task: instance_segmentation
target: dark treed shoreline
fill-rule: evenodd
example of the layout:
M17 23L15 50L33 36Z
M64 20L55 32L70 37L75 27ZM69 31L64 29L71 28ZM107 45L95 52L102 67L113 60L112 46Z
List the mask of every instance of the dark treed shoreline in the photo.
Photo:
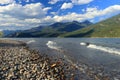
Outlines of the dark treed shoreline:
M38 51L33 50L29 50L25 43L19 41L9 40L0 40L0 71L0 79L3 80L34 80L73 80L75 79L74 74L75 69L73 65L73 68L70 64L64 63L65 62L61 59L55 60L56 61L51 60L48 56L44 55L40 55Z

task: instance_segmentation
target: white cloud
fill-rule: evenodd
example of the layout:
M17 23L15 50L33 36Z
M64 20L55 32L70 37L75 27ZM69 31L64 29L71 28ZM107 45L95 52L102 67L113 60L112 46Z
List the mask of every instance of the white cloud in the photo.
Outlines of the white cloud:
M17 1L21 4L23 2L28 2L33 1L35 0L19 0Z
M94 0L71 0L73 4L80 5L87 4L93 1Z
M17 1L15 0L0 0L0 4L4 5L2 4L8 4L15 3ZM26 2L30 2L30 0L22 0L18 0L19 3ZM32 1L34 0L31 0Z
M94 0L71 0L71 3L63 3L61 9L66 9L71 8L75 5L79 5L88 4Z
M73 6L73 4L71 3L63 3L62 7L60 8L62 9L66 9L74 7Z
M26 4L28 5L23 6L19 4L14 3L6 6L0 6L0 13L6 15L12 16L13 17L22 19L27 18L41 18L46 16L44 15L48 13L46 12L51 8L43 8L42 4L40 3L30 4Z
M47 3L52 4L54 4L58 2L60 0L51 0Z
M40 25L48 25L55 22L64 22L76 20L77 21L89 20L93 20L96 17L105 16L109 14L111 15L112 14L120 12L120 5L114 5L106 8L102 10L101 8L99 11L99 9L95 7L96 8L90 8L84 9L84 13L82 14L77 13L73 12L65 15L59 16L58 14L57 16L55 12L51 12L51 14L55 14L51 16L50 15L48 16L47 14L49 9L50 11L51 7L45 7L40 3L28 4L24 6L20 5L21 4L17 4L13 3L15 4L11 4L4 6L0 6L0 29L4 28L5 29L27 29L32 27L36 27Z
M88 17L92 17L101 16L112 14L120 12L120 5L115 5L108 7L102 10L98 10L97 8L87 8L86 10L86 14Z
M47 12L47 11L51 9L51 7L44 7L41 3L27 4L24 6L23 6L20 4L13 3L5 6L0 6L0 27L4 27L5 30L6 26L8 29L8 27L12 27L17 28L17 26L19 30L19 27L26 29L31 27L35 27L41 24L44 18L45 20ZM9 28L12 29L14 28Z
M25 0L25 2L29 2L31 0Z
M91 8L87 8L86 10L83 11L89 12L96 11L98 9L95 7Z
M83 14L78 14L74 12L72 13L66 14L68 15L59 16L57 15L52 18L56 19L54 20L58 22L65 21L74 21L72 20L80 21L92 19L96 17L104 16L111 15L115 13L120 13L120 5L115 5L111 6L102 10L98 10L97 8L87 8L85 13Z
M43 11L47 11L53 8L51 8L51 7L47 7L43 9Z
M0 4L9 4L14 2L14 0L0 0Z
M57 12L50 12L50 14L55 15L57 15Z
M120 12L120 5L113 5L115 6L111 6L107 8L102 11L102 15L109 14L113 13Z
M97 8L96 7L92 8L88 8L84 10L86 12L82 14L80 14L73 12L66 15L61 16L57 15L56 15L53 17L50 18L46 21L50 21L51 18L53 19L52 22L62 22L75 21L73 20L77 21L82 22L80 21L88 20L92 20L97 17L106 16L111 15L116 13L120 13L120 5L115 5L108 7L102 10L100 10Z

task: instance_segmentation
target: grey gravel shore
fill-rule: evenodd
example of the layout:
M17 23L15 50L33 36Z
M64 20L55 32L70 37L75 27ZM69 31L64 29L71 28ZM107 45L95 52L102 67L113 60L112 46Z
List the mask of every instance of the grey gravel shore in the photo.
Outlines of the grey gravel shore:
M30 50L24 45L26 44L18 41L6 40L0 40L0 80L75 80L74 75L74 67L73 67L69 64L64 63L61 58L55 61L52 60L48 57L44 55L43 56L39 54L40 53L34 50Z

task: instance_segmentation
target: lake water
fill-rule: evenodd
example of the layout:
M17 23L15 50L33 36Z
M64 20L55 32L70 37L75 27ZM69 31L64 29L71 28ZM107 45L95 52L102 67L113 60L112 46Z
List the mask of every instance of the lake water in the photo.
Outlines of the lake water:
M79 67L79 63L83 63L88 65L92 67L94 65L101 66L101 65L105 67L106 71L119 70L120 70L120 38L15 38L13 39L18 40L26 42L31 49L35 49L40 51L42 54L46 54L53 57L57 56L58 57L63 57L67 60Z

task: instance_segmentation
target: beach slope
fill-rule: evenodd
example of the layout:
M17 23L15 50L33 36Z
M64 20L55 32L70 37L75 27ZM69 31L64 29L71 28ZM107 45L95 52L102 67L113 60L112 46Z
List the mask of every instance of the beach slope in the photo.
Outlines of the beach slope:
M40 54L38 51L33 50L29 50L26 45L25 43L19 41L9 40L5 39L7 40L0 40L0 79L7 80L69 80L73 79L74 74L71 74L74 72L71 72L72 68L71 70L70 65L68 66L61 60L60 59L55 61L51 60L49 57L41 55Z

